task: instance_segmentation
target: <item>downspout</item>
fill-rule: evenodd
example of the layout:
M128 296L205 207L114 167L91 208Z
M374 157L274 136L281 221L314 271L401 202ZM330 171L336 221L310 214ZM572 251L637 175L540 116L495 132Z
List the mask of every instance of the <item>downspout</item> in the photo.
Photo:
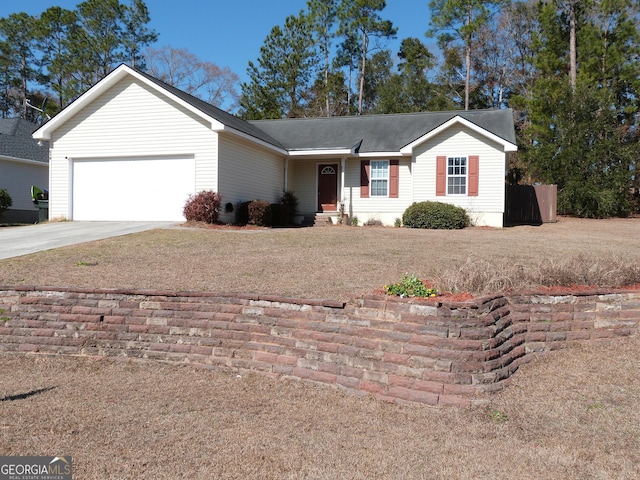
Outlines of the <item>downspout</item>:
M285 157L284 162L284 185L283 190L284 192L288 191L288 157Z

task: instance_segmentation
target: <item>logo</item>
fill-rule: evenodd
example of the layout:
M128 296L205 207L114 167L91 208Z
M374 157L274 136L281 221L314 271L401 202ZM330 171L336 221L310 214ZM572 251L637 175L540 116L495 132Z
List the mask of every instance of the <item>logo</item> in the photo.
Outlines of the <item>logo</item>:
M72 480L72 458L69 456L54 457L48 456L32 456L10 457L0 456L0 480Z

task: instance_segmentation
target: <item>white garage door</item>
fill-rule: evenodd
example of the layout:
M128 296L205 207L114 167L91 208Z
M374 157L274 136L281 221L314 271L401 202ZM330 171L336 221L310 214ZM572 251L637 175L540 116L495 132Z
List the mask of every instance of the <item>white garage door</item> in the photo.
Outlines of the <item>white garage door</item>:
M73 162L72 220L115 221L184 221L183 208L188 195L195 193L195 160L192 156L182 158L139 158L87 160L77 160Z

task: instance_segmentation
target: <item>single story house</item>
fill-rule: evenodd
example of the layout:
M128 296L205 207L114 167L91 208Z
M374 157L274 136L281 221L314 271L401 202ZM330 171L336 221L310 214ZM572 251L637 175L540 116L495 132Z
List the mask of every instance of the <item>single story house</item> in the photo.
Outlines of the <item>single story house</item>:
M6 189L12 200L12 206L3 212L0 221L8 223L34 223L38 221L38 211L32 202L31 191L31 186L34 185L43 190L48 188L49 168L49 152L47 142L39 142L32 137L33 131L37 129L37 125L20 118L5 118L0 120L0 189Z
M452 203L467 209L475 225L502 226L505 207L505 176L507 155L517 149L511 109L254 121L243 120L130 67L121 65L34 133L34 139L50 141L50 218L63 217L70 220L183 220L182 210L188 195L209 189L220 193L224 205L255 199L277 203L283 191L293 191L298 198L300 214L313 215L317 212L344 212L364 222L372 218L391 225L412 202L430 200ZM232 223L235 214L223 210L221 219Z

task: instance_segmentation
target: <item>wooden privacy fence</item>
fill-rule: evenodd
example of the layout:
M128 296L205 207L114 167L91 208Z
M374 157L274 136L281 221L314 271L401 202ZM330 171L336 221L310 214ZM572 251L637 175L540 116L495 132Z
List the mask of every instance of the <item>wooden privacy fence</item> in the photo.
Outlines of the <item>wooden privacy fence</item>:
M557 185L506 185L504 226L523 225L538 225L557 221Z

